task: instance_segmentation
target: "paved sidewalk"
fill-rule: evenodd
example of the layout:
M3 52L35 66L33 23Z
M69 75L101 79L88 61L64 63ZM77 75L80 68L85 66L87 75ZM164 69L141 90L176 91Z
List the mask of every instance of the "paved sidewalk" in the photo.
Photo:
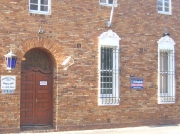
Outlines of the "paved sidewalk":
M90 130L74 131L57 132L49 132L47 133L49 134L180 134L180 124L176 124L174 125L158 126L152 126L136 127L121 128L113 129L106 129ZM44 133L44 134L48 134L46 133Z

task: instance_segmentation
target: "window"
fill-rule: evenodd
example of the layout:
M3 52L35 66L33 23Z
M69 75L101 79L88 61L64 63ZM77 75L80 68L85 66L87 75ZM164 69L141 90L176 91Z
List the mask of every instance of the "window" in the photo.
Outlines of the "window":
M158 102L159 104L170 103L175 103L175 61L174 44L175 44L172 39L168 36L166 34L166 36L161 38L158 42Z
M113 91L113 50L114 52L113 48L111 48L101 47L101 71L100 69L101 73L101 92L102 96L104 93L105 95L107 94L111 94L113 93L112 89Z
M117 82L118 76L118 70L117 66L118 68L118 63L116 63L116 58L118 58L118 49L109 47L110 48L106 47L101 47L101 76L100 74L101 80L101 94L102 96L106 95L113 96L113 94L116 94L116 89L115 91L116 87L114 86L118 86L115 84L119 82ZM115 80L116 82L114 82Z
M99 38L99 87L98 104L101 105L119 105L119 40L120 40L119 36L110 30L108 32L104 32Z
M171 14L171 0L158 0L158 13L167 14Z
M111 6L113 5L113 0L99 0L100 5ZM117 6L117 0L114 0L115 4L114 2L115 6Z
M29 0L29 11L30 13L43 14L50 14L50 0Z

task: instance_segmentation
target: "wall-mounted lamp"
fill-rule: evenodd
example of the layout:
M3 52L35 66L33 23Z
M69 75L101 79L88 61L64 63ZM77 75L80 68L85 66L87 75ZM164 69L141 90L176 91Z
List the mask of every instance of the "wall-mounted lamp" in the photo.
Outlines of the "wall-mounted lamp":
M11 50L5 55L3 56L5 56L6 68L9 72L10 71L14 69L15 69L16 65L17 57Z
M170 34L165 32L163 35L163 37L166 36L170 36Z
M74 64L74 61L71 57L70 55L62 64L64 66L65 66L64 70L65 70L69 69L67 68Z
M168 34L168 29L166 28L164 28L163 38L165 36L170 36L169 32Z

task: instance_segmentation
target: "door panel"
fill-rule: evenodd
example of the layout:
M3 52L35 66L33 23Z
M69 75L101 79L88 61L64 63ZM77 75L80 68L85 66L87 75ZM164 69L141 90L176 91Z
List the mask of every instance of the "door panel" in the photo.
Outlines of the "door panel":
M37 124L51 124L52 114L52 104L51 99L52 101L51 94L51 86L52 88L51 79L51 75L43 74L39 72L37 72L36 75L36 100L37 98L36 107L36 112ZM42 84L41 86L40 81L42 81L46 83L47 81L47 86L46 84Z
M34 102L35 96L35 82L34 84L35 78L35 73L33 72L31 72L27 74L22 74L21 77L22 77L21 82L21 111L20 109L21 116L20 114L21 118L21 125L31 125L35 124L34 118L35 114L35 106Z
M21 125L48 125L52 124L52 87L51 78L52 80L51 74L44 74L40 72L31 71L27 73L22 73L22 77L21 84L22 82L21 89ZM41 81L47 82L47 84L40 84L40 80Z

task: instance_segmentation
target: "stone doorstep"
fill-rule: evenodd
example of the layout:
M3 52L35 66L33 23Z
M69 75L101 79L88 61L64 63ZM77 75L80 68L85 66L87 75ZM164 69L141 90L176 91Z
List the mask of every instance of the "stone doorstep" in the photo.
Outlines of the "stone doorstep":
M21 126L21 133L35 133L50 132L55 132L56 131L53 127L52 125L44 125L46 126L42 125L44 126Z

